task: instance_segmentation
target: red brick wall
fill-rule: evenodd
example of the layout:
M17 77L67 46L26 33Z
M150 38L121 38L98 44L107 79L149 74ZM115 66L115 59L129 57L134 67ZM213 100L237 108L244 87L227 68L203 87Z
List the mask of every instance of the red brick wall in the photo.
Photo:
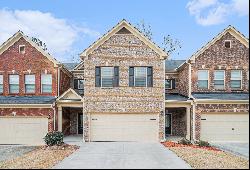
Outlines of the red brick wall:
M17 113L16 114L16 116L25 116L23 117L32 116L45 116L49 118L48 121L48 126L49 132L53 131L54 121L54 112L52 108L0 108L0 116L13 116L13 112Z
M71 87L71 77L63 71L61 69L60 74L60 88L59 86L60 90L59 92L61 93L58 95L61 95Z
M213 84L214 76L214 70L219 69L220 65L222 70L226 70L226 77L225 81L226 87L224 91L227 92L231 92L233 91L230 87L231 70L235 70L237 65L239 70L243 70L243 89L239 91L249 92L248 85L247 76L247 72L249 69L249 48L246 47L239 41L229 33L227 33L213 45L203 53L199 56L197 57L195 62L192 66L192 91L195 92L222 92L222 90L218 90L214 89L214 82ZM198 89L198 77L197 73L199 69L203 69L202 66L203 64L208 71L209 69L210 86L208 90L206 90ZM230 49L224 47L224 44L225 40L231 40L232 42L232 48Z
M235 114L240 113L249 113L249 104L197 104L195 114L195 135L197 140L201 139L200 138L201 124L201 114L204 113L233 113L235 112L234 108L238 108L237 109Z
M19 96L23 96L27 94L24 93L24 74L28 74L28 70L31 70L31 74L35 74L36 76L36 93L31 95L43 95L57 96L57 70L58 69L54 68L54 64L44 56L37 50L22 38L19 40L7 50L4 53L0 55L0 74L4 74L4 96L8 96L9 94L8 75L14 73L11 71L15 70L15 74L19 74L19 79L20 91ZM45 71L46 69L48 74L52 74L52 94L41 94L41 74L46 72ZM25 45L25 54L20 54L19 51L19 45Z
M179 74L177 73L178 74L174 74L166 73L166 79L175 79L176 86L175 89L168 89L167 88L166 93L179 93L179 80L180 82L179 78Z
M182 95L189 97L189 66L186 64L179 73L179 86L178 84L179 93Z

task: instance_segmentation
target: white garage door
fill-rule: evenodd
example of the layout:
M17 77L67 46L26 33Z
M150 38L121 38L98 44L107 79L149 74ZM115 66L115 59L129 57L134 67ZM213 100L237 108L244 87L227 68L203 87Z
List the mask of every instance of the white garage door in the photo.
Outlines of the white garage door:
M0 144L19 144L36 145L40 145L44 144L44 143L43 139L46 134L48 131L48 118L20 118L8 118L0 117Z
M249 141L249 114L247 113L218 113L214 114L210 113L208 114L202 114L201 123L201 140L212 142L245 142Z
M154 142L158 141L158 133L159 129L158 122L158 115L156 114L92 114L91 117L91 130L90 128L91 136L91 141L133 141Z

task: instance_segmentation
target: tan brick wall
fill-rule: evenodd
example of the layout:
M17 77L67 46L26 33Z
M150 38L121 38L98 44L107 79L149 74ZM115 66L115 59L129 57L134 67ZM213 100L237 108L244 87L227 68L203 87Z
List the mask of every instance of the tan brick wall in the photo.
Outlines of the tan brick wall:
M179 81L180 81L179 77L179 73L174 74L172 73L166 73L165 76L166 74L166 79L175 79L176 87L175 89L168 89L167 88L166 93L179 93Z
M92 113L154 113L160 115L161 112L164 113L164 81L165 77L163 60L159 59L161 57L137 38L131 34L118 34L113 36L91 54L84 59L84 74L85 82L84 111L86 119L85 124L85 138L87 142L89 139L89 115ZM95 88L95 66L119 66L120 76L120 87L109 89ZM153 88L145 88L129 87L129 66L152 66L154 74ZM159 134L161 139L163 139L164 133L164 115L161 113Z
M219 69L220 66L222 70L226 70L226 85L225 92L231 92L233 91L230 87L231 70L240 69L238 70L243 70L243 89L239 91L249 92L248 85L247 76L247 72L249 69L249 48L245 47L242 43L229 33L227 33L213 45L203 53L199 56L197 57L195 62L192 66L192 91L195 92L223 92L220 90L216 90L214 87L214 70ZM199 69L203 69L203 64L205 69L209 70L209 75L210 83L209 90L198 89L198 76L197 74ZM232 48L230 49L224 47L224 44L225 40L231 40L232 42Z

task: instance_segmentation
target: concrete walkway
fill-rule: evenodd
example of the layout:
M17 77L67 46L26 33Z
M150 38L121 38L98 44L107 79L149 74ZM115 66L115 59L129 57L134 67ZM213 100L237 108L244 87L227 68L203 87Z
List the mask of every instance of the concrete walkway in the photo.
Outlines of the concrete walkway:
M188 164L178 157L172 152L160 144L158 143L83 143L78 151L73 154L54 167L56 169L192 169Z

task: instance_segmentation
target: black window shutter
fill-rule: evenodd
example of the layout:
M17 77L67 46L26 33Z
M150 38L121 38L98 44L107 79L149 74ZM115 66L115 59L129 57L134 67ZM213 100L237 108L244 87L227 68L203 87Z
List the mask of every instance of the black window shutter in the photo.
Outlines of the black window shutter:
M115 87L119 87L119 67L114 67L114 75L113 86Z
M74 79L74 89L78 89L78 79Z
M134 87L134 67L129 67L129 87Z
M101 87L101 67L96 67L95 70L95 86L97 87Z
M176 89L176 80L174 79L172 79L172 89Z
M153 87L153 68L152 67L148 67L147 70L147 86L149 87Z

